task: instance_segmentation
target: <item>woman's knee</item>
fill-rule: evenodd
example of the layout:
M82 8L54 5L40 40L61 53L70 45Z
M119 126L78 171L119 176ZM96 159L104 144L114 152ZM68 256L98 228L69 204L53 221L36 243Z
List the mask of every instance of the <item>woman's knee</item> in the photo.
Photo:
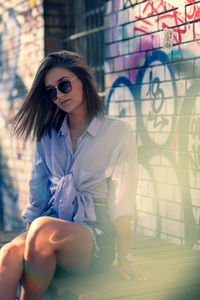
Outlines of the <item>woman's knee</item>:
M18 259L23 259L25 244L25 242L17 243L11 242L6 244L1 248L0 253L0 260L1 264L7 264L12 261Z
M52 218L43 216L36 219L32 222L28 232L26 244L26 249L29 253L33 254L37 254L39 253L43 255L48 255L52 254L54 250L52 246L49 242L49 238L51 235L54 229L53 221Z

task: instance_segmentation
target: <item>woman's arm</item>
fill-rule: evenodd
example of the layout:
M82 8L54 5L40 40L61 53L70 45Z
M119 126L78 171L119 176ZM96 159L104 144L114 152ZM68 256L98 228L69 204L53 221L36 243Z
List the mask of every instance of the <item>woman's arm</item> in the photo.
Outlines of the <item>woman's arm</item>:
M118 252L118 256L120 260L120 257L126 257L124 256L131 252L131 243L130 224L130 216L122 216L120 217L119 217L115 220L114 225L117 242Z
M47 206L51 196L50 193L50 183L48 177L47 170L44 159L44 155L41 148L41 143L37 143L36 148L34 154L32 168L31 175L29 183L29 201L24 209L22 213L22 217L26 220L24 221L31 223L35 218L39 217Z
M126 279L131 279L131 277L136 278L136 279L141 281L149 279L149 273L145 271L140 267L137 266L137 264L134 264L134 260L132 255L131 252L131 239L130 220L130 216L121 216L116 219L114 223L114 227L116 236L118 252L118 256L119 270L121 275Z

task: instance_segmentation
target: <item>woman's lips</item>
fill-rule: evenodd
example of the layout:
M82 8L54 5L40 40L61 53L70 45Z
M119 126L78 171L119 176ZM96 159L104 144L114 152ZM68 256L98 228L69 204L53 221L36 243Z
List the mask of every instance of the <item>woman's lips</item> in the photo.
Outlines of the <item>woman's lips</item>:
M66 103L70 101L70 99L66 99L62 101L61 100L61 105L65 105Z

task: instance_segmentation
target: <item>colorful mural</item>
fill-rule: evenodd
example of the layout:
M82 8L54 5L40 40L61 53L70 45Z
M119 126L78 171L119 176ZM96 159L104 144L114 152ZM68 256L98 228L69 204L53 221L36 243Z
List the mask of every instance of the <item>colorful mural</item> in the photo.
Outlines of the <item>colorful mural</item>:
M43 29L42 2L38 0L31 9L29 1L12 1L6 2L1 0L0 11L0 69L1 73L0 82L0 168L0 195L1 219L0 226L5 230L9 230L21 226L21 221L20 214L27 200L28 190L28 181L31 165L32 147L29 141L26 145L20 140L14 139L12 135L12 129L9 122L15 114L25 95L32 79L38 62L43 58Z
M199 40L200 36L200 4L190 0L185 1L184 9L178 9L172 5L172 1L151 0L147 1L111 1L107 7L107 15L105 20L107 28L106 37L106 58L105 67L106 71L107 105L109 114L125 118L131 125L136 134L139 158L139 175L138 190L134 224L136 230L165 239L174 243L187 245L196 248L200 248L200 137L199 125L200 117L200 87L199 83L200 65L199 54L200 44ZM173 45L171 49L163 48L164 28L173 28Z

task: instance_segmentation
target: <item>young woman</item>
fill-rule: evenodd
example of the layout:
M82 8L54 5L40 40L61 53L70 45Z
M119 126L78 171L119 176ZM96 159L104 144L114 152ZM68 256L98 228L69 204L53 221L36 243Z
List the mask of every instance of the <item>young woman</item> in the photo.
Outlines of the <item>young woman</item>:
M136 148L129 126L121 120L107 116L104 104L98 96L93 78L89 69L76 53L65 51L61 51L47 55L41 63L37 72L31 88L20 110L15 118L14 133L18 136L31 137L36 140L36 146L30 183L30 189L29 202L23 212L23 217L27 223L27 231L3 247L0 253L0 299L15 300L17 289L20 279L22 283L21 299L33 300L42 299L54 275L57 266L69 272L94 272L103 271L111 265L115 256L115 237L117 241L119 268L121 275L128 279L132 274L140 279L144 279L144 274L137 271L131 262L130 227L130 217L133 211L136 186Z

